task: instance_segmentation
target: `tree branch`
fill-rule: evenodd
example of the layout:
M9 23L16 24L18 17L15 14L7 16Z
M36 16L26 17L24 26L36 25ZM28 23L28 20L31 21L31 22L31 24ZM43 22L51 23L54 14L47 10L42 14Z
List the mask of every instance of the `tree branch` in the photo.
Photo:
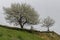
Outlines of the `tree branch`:
M27 22L26 20L23 24L24 27L24 24L28 23Z

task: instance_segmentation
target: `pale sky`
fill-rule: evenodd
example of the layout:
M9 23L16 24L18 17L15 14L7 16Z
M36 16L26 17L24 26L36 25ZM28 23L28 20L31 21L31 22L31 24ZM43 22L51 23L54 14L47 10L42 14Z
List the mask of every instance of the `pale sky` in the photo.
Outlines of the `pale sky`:
M60 34L60 21L59 23L60 19L60 0L0 0L0 24L6 25L10 25L7 23L6 24L6 20L4 18L5 14L4 16L3 12L4 14L3 7L8 7L12 4L10 3L25 3L30 4L34 9L35 7L36 12L37 11L41 18L45 18L45 17L49 16L55 20L55 22L54 26L49 29L56 32L59 34ZM46 30L39 25L34 26L36 27L36 29L42 30Z

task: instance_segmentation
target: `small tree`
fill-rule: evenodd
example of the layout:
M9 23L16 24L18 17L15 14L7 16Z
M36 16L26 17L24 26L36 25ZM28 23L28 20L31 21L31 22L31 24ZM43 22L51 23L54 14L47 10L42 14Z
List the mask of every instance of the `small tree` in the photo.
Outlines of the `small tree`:
M29 5L25 4L21 4L17 3L18 4L11 4L11 7L6 8L6 7L3 8L5 12L6 16L6 20L8 20L10 24L11 23L12 23L16 25L20 25L22 29L23 27L26 23L29 24L37 24L38 23L38 19L39 17L37 13L34 9L35 8L33 8Z
M33 26L31 26L31 30L33 30Z
M47 27L48 30L46 31L49 31L49 27L54 26L52 25L56 22L48 16L48 17L43 20L43 25L41 26L46 27Z

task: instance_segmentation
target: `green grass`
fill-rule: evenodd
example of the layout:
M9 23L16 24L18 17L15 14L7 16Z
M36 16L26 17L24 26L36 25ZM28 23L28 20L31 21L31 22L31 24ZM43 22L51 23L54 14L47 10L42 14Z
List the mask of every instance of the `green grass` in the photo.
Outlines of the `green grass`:
M41 39L38 35L31 33L30 33L26 31L19 31L6 28L0 26L0 40L42 40L42 37Z
M16 28L12 28L7 26L0 25L0 40L60 40L60 35L59 35L56 33L52 31L53 32L43 32L45 31L41 32L32 32L32 33L28 30Z

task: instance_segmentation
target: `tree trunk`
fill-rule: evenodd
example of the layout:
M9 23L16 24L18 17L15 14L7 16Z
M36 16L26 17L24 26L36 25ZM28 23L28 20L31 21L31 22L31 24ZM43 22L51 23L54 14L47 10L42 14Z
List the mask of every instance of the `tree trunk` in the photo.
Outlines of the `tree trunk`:
M18 22L23 30L22 19L22 15L19 20L18 21Z
M22 20L23 16L21 16L19 20L18 21L18 22L20 25L23 30L23 28L24 24L28 22L26 20L23 24L23 20L22 22L23 18Z
M49 33L49 27L46 28L48 28L47 30Z
M23 25L20 25L22 29L23 29Z
M20 23L21 28L23 29L23 25Z

